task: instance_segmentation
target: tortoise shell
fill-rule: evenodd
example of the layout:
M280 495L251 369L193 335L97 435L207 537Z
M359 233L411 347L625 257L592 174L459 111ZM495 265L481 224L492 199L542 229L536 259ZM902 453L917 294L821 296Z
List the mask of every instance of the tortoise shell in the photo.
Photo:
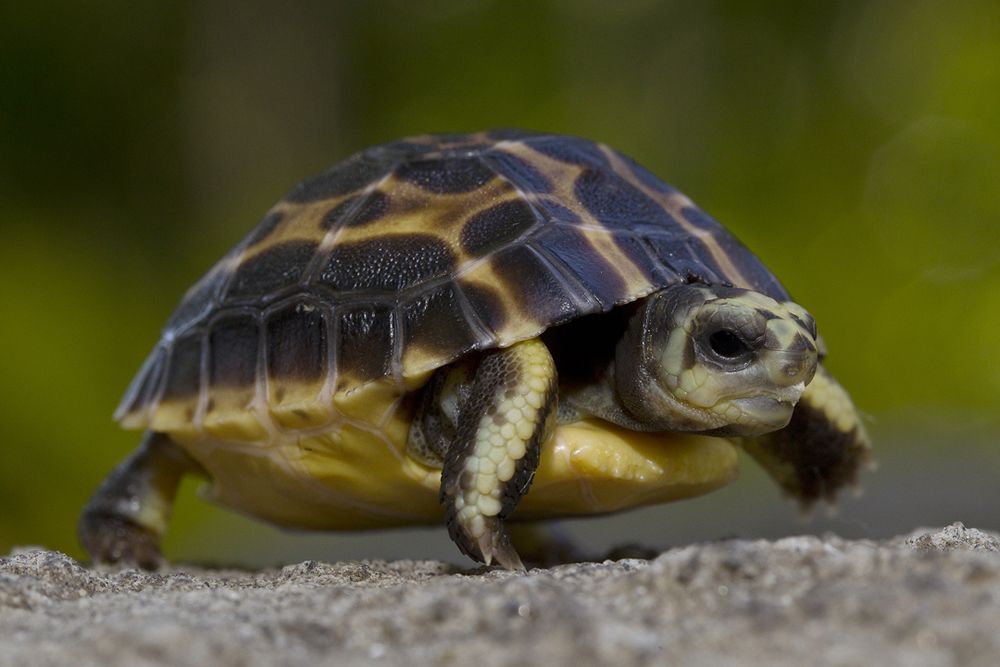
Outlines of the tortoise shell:
M629 158L602 144L564 136L505 130L467 135L424 135L369 148L292 189L239 244L190 289L162 332L162 337L132 383L115 415L125 426L168 431L202 429L234 439L261 440L274 430L315 430L331 422L331 404L351 416L351 395L374 383L386 388L378 397L388 411L397 399L426 380L430 372L476 350L507 346L584 315L603 312L679 281L753 288L783 302L788 293L749 250L687 198ZM377 427L382 417L365 413L364 421Z

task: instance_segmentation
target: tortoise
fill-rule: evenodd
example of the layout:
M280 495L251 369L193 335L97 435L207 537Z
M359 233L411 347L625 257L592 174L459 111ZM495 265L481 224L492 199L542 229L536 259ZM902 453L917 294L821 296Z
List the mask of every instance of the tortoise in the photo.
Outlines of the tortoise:
M600 143L553 134L500 130L463 135L424 135L371 147L291 189L244 239L187 292L115 412L123 427L145 431L139 448L110 474L88 502L79 522L80 542L95 561L126 561L153 568L161 561L160 543L180 479L188 473L204 477L212 500L281 526L316 529L364 529L441 522L463 554L488 565L523 568L507 522L604 513L706 493L734 479L738 444L762 464L784 491L806 504L835 498L868 459L869 441L852 400L821 364L826 352L812 317L742 243L684 196L628 157Z

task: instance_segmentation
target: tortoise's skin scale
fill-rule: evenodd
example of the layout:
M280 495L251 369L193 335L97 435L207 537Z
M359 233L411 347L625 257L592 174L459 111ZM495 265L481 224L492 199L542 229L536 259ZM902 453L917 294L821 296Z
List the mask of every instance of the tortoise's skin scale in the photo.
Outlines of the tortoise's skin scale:
M292 190L237 247L188 292L116 414L126 426L225 433L227 439L260 441L272 430L311 431L345 418L330 411L337 397L373 382L388 384L385 394L402 395L421 384L428 373L473 350L510 345L574 318L611 309L671 283L687 281L748 287L785 301L785 290L740 242L680 194L625 157L603 145L564 137L518 133L418 137L370 149ZM380 419L365 415L364 421L378 429L397 407L391 400Z

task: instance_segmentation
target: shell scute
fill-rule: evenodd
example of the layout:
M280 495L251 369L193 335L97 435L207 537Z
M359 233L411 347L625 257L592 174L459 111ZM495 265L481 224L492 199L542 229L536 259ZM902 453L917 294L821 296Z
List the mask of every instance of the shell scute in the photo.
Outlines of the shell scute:
M446 276L456 268L456 257L450 245L433 234L410 233L376 236L372 238L335 246L326 263L317 278L318 283L338 292L378 292L395 293L432 279Z
M360 383L393 375L397 363L395 359L396 340L398 335L394 306L389 303L376 302L368 304L359 304L337 309L338 334L336 355L338 389L351 382Z
M313 240L291 240L263 248L255 254L244 260L234 274L227 291L227 297L231 299L252 299L266 297L298 284L308 264L316 254L318 243Z
M201 388L201 384L203 361L203 335L199 330L174 340L170 349L170 355L162 393L160 400L175 399L189 399L197 396Z
M475 214L466 221L461 230L460 239L462 248L467 255L474 257L485 256L498 249L510 244L537 225L540 221L537 213L528 203L521 199L513 199L498 203Z
M208 382L213 389L221 387L248 387L254 385L258 371L258 352L260 344L260 323L256 316L239 312L223 314L214 322L208 337Z
M476 155L466 157L445 157L434 159L418 160L401 164L395 171L396 177L435 194L458 194L477 190L496 177L496 173L488 167Z
M463 307L462 297L451 281L429 291L423 292L412 299L401 304L403 337L402 342L402 363L404 368L426 370L435 368L442 353L449 354L455 349L476 349L486 337L477 328L478 324Z
M296 386L313 383L323 384L328 372L328 342L326 309L307 302L297 301L283 306L269 313L266 320L267 339L269 343L266 348L268 385L279 387L284 384Z
M602 224L611 228L623 228L630 229L639 224L652 225L668 228L675 223L669 214L649 196L613 172L591 168L587 168L577 178L574 184L574 192L581 205Z

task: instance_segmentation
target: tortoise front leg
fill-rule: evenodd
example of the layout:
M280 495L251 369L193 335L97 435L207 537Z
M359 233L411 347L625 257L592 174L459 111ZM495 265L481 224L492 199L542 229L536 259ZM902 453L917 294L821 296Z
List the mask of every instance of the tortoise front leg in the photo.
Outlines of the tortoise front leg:
M81 516L78 525L78 536L81 544L94 562L114 563L119 562L133 563L147 569L155 569L161 562L160 540L165 532L176 492L183 475L190 472L200 473L200 468L185 451L164 434L147 431L138 449L112 471L92 495Z
M833 501L841 488L856 485L858 472L870 461L870 442L859 415L848 394L820 364L813 378L800 399L787 426L780 430L757 437L743 439L743 446L789 495L796 497L805 508L819 500Z
M553 430L557 401L557 373L551 354L542 342L532 339L486 354L475 370L468 396L458 411L455 437L445 454L440 497L445 510L449 534L463 553L488 565L495 561L507 569L525 569L504 528L504 520L512 513L530 485L537 467L541 447Z

